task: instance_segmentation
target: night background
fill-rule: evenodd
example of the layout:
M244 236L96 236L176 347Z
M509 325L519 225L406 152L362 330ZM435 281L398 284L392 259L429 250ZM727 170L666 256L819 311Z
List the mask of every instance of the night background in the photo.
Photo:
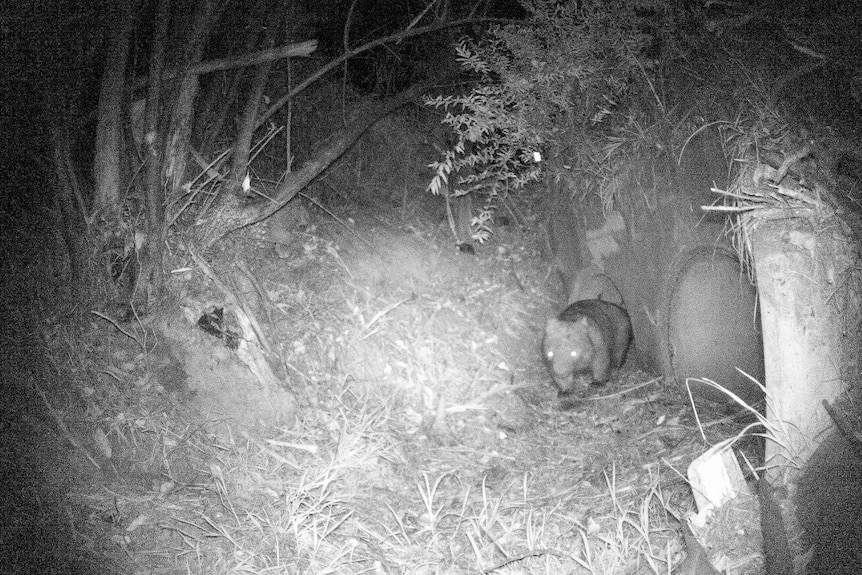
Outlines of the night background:
M854 2L499 1L130 0L123 2L5 2L0 13L4 187L0 201L3 312L0 573L734 573L860 573L860 444L843 426L829 448L780 464L800 475L768 496L759 472L772 467L755 423L767 426L763 379L769 375L769 340L763 341L748 210L784 210L788 236L815 205L818 237L847 234L850 257L817 260L829 280L830 304L844 314L843 343L833 362L842 381L858 381L859 238L862 231L862 12ZM604 382L588 368L585 389L567 390L579 367L558 376L568 346L613 347L545 323L573 302L597 299L623 308L634 337ZM708 518L680 524L700 506L685 468L709 446L735 436L746 493ZM716 380L750 410L699 381ZM775 193L750 193L763 183Z

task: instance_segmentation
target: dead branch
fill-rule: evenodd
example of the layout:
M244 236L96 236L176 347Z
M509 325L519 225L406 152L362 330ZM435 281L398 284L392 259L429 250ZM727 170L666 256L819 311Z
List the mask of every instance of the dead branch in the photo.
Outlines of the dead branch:
M317 39L263 50L248 54L203 62L191 66L186 69L176 68L166 70L161 77L162 81L170 80L186 74L201 75L217 71L246 67L268 62L273 62L284 58L307 57L317 49ZM144 89L148 82L148 78L138 78L132 84L132 90Z
M250 308L244 306L237 292L219 278L205 260L192 251L190 254L199 268L221 291L240 325L243 336L236 351L238 357L250 370L264 390L269 394L281 393L292 411L295 405L295 398L292 392L287 389L272 371L268 364L262 351L258 334L253 326L259 327Z
M280 47L270 48L248 55L209 61L190 71L199 75L222 70L252 66L264 63L269 63L286 58L307 57L317 49L317 39Z
M422 94L429 86L424 82L407 89L394 98L384 101L370 100L356 109L344 129L330 139L324 148L312 154L312 158L299 169L286 175L276 189L275 195L267 201L245 206L235 194L224 194L220 196L221 201L211 212L200 219L197 226L200 231L196 243L204 251L229 232L257 222L271 215L282 207L345 152L370 127L388 113Z

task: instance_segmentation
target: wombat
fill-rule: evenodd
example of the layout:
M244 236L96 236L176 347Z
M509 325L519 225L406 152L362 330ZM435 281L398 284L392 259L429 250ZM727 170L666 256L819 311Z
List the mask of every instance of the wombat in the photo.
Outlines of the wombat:
M622 367L632 338L632 328L628 313L621 307L612 303L596 299L577 301L568 306L558 317L552 318L547 322L543 344L544 355L554 381L561 393L571 392L579 386L584 389L594 383L603 384L607 382L611 368Z

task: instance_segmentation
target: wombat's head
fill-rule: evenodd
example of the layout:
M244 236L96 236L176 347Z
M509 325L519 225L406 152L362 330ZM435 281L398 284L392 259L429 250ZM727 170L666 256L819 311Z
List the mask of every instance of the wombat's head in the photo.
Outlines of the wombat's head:
M543 351L546 363L554 381L561 393L567 393L579 388L587 387L593 382L592 364L594 356L594 349L588 334L589 326L585 318L573 322L552 318L547 322L543 344Z

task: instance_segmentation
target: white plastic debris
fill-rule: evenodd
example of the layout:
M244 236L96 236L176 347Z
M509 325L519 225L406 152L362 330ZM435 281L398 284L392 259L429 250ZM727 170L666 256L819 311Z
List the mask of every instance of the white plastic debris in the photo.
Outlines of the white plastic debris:
M747 491L747 487L733 449L728 447L724 443L713 447L693 461L688 468L687 474L693 492L699 515L704 515L714 509L720 507L735 497L741 492Z

